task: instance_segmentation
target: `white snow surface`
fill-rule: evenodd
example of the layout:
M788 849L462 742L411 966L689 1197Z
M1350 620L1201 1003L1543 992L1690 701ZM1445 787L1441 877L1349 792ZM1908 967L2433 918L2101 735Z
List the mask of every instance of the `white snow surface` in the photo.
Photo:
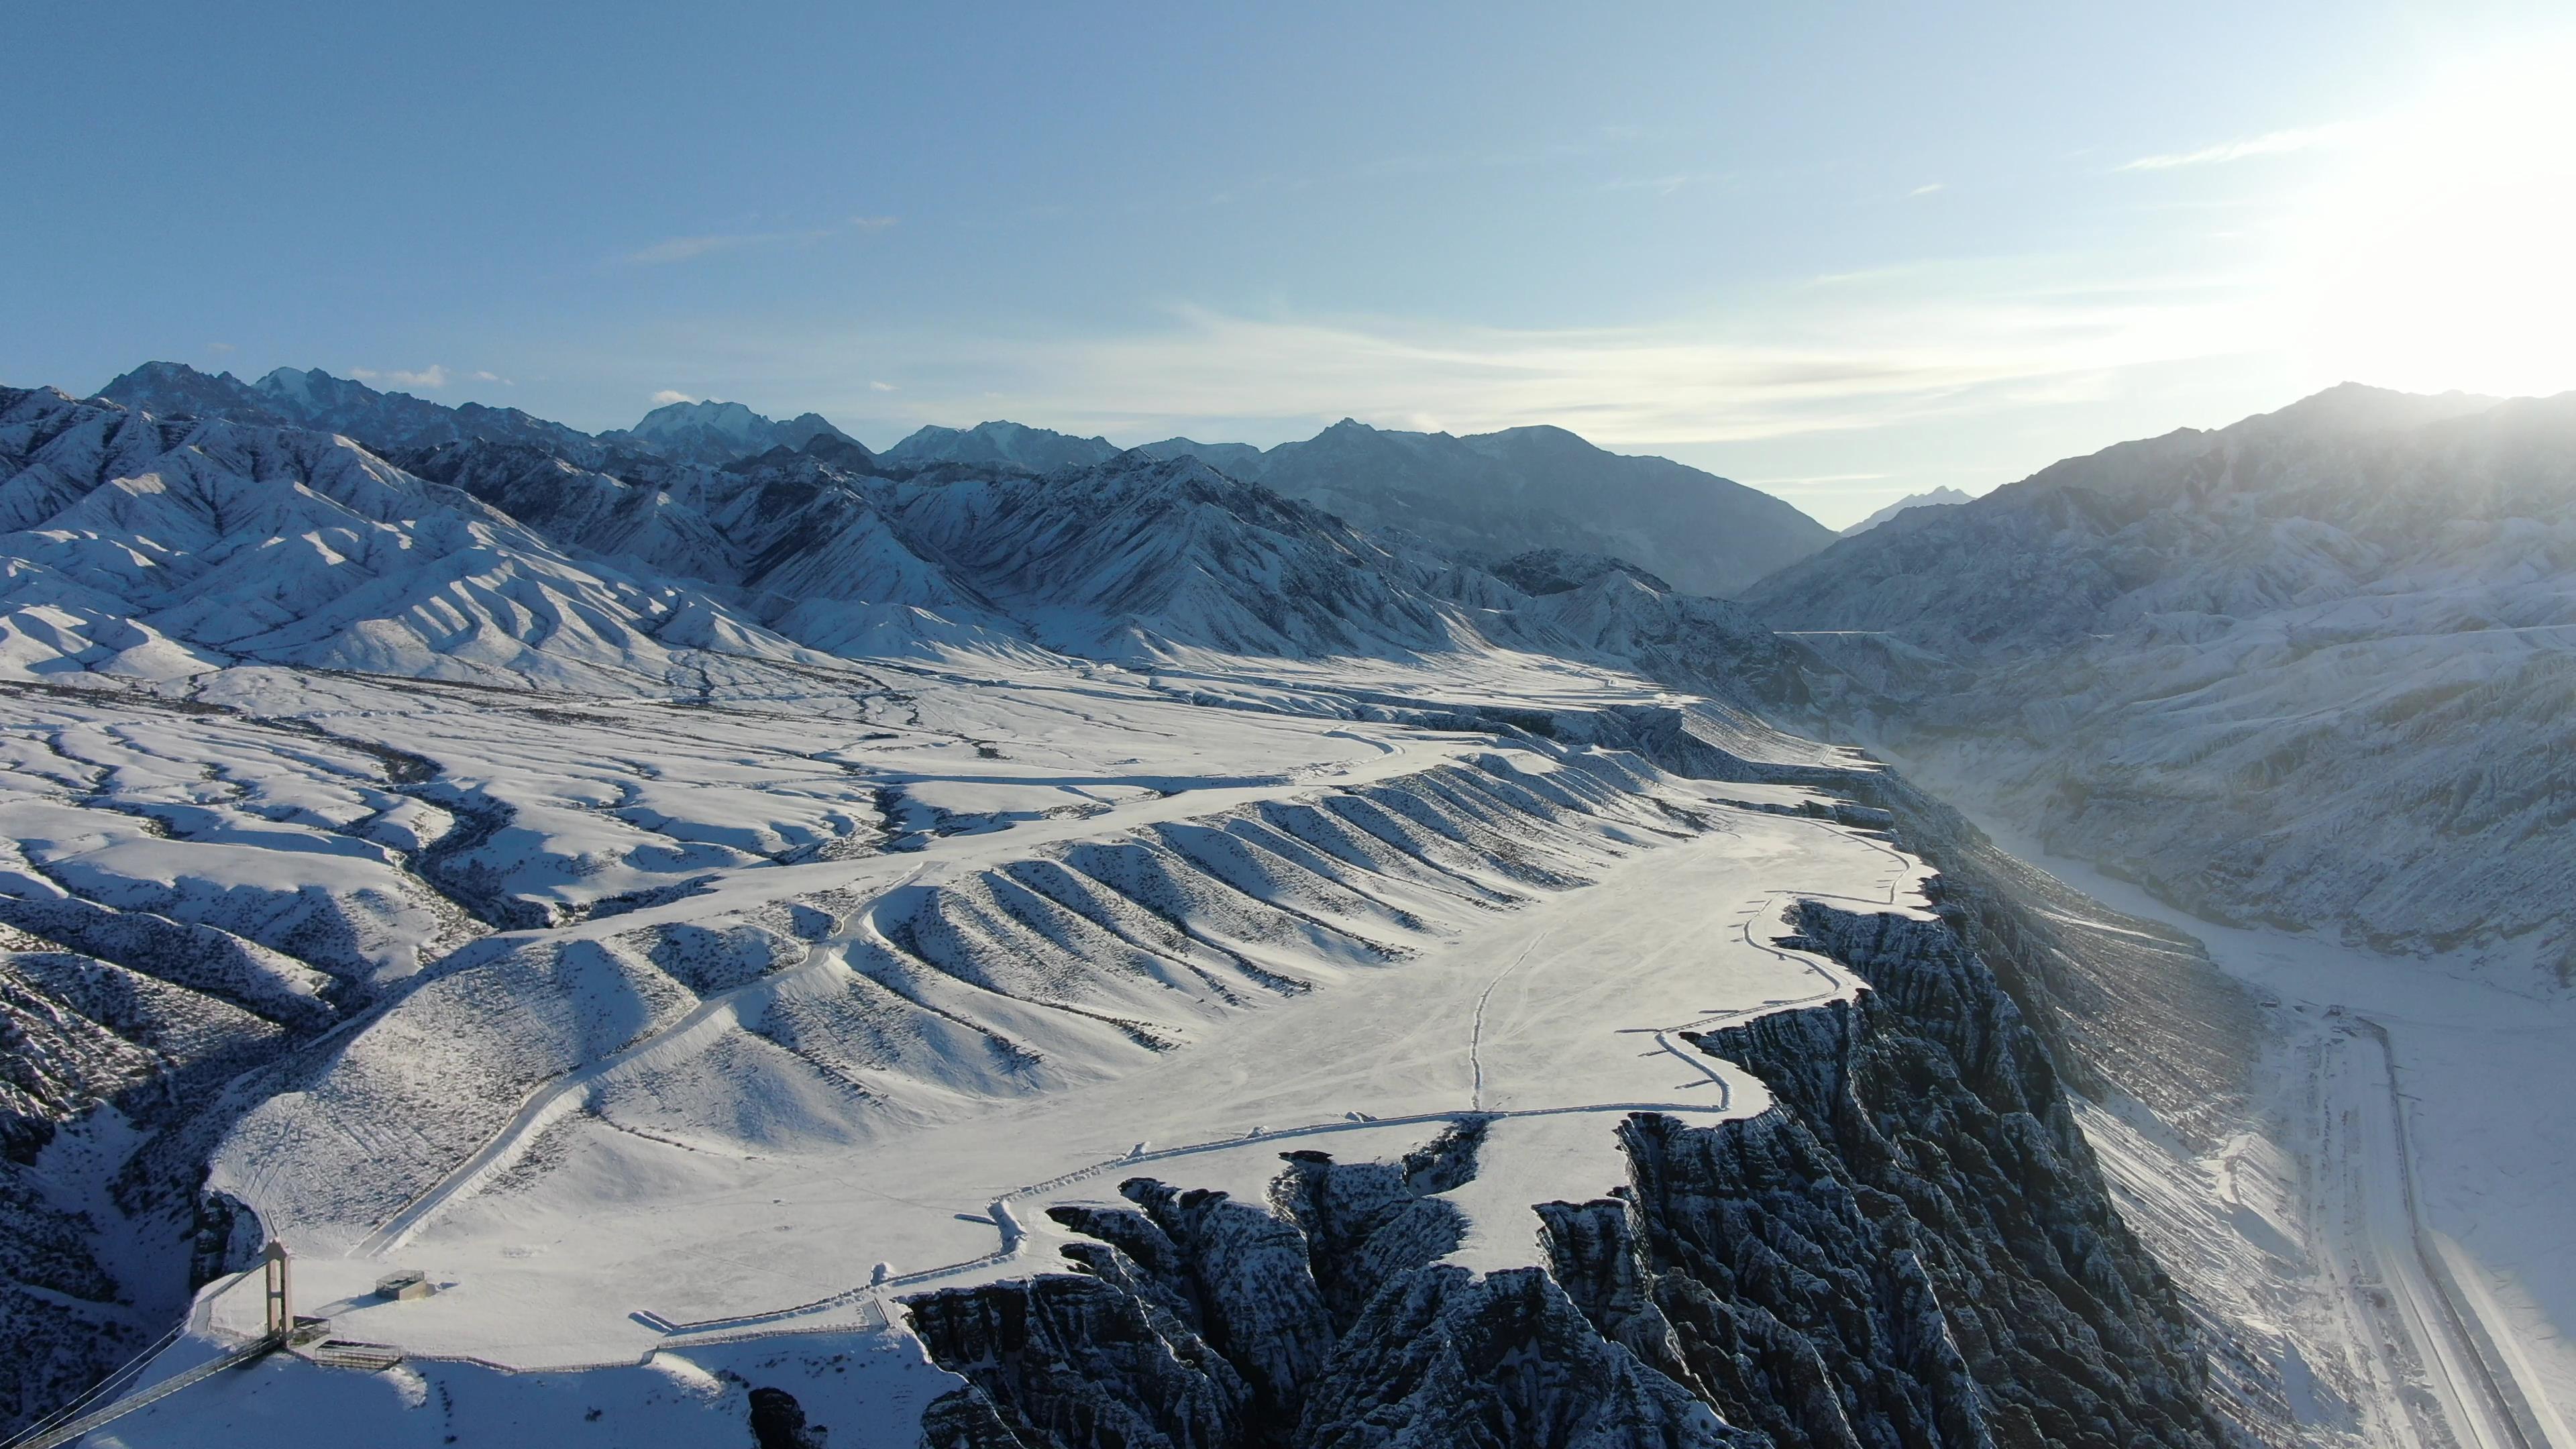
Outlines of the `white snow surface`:
M1761 1109L1761 1086L1672 1034L1855 990L1831 964L1774 943L1799 897L1918 911L1926 868L1867 833L1779 810L1808 791L1687 781L1574 739L1421 729L1354 702L1404 685L1416 701L1548 709L1673 699L1650 683L1488 657L1481 671L1247 661L1231 682L1208 655L1186 680L1087 666L965 671L875 664L876 679L690 701L552 695L241 666L189 682L208 726L175 731L131 690L44 696L48 728L122 752L118 788L188 827L155 848L208 855L316 847L246 837L232 820L297 797L315 843L394 826L363 766L372 745L430 758L457 799L514 812L476 854L497 887L552 906L552 925L463 936L454 950L377 969L390 1004L354 1020L230 1132L208 1180L296 1250L302 1294L339 1337L398 1346L409 1366L374 1378L282 1359L118 1424L122 1444L248 1442L293 1413L344 1413L406 1443L434 1401L448 1423L588 1426L683 1400L738 1414L724 1366L760 1353L817 1417L868 1443L948 1383L888 1321L891 1295L1047 1269L1060 1236L1047 1205L1104 1198L1138 1172L1260 1199L1288 1149L1393 1160L1463 1119L1491 1119L1457 1260L1482 1272L1539 1261L1533 1202L1596 1197L1623 1179L1612 1128L1638 1107L1704 1120ZM216 1285L159 1378L257 1326L256 1282ZM1826 753L1702 705L1707 732L1788 758ZM376 1301L367 1286L395 1265L425 1269L441 1290L420 1302ZM230 783L221 799L155 806L207 754ZM683 891L610 914L599 903L656 881ZM161 874L205 879L213 869L183 852Z
M2197 1158L2135 1109L2086 1108L2086 1126L2130 1217L2186 1286L2226 1307L2237 1329L2271 1341L2299 1428L2312 1442L2389 1449L2508 1449L2576 1444L2576 1250L2564 1230L2576 1187L2576 1132L2563 1109L2576 1094L2576 1001L2530 991L2528 970L2470 950L2428 959L2379 955L2343 944L2330 933L2234 928L2199 919L2083 863L2049 855L2036 840L1980 811L1996 842L2117 910L2178 926L2203 941L2218 964L2258 992L2276 1028L2246 1130ZM2481 1381L2498 1380L2527 1413L2519 1436Z

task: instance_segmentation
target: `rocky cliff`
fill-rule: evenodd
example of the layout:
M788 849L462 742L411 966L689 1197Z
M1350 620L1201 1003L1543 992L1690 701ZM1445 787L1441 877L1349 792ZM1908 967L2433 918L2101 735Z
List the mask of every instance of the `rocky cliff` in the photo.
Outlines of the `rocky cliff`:
M1701 1049L1745 1065L1772 1091L1769 1110L1707 1129L1638 1113L1617 1129L1630 1180L1595 1201L1536 1204L1544 1262L1479 1276L1445 1259L1461 1239L1460 1215L1441 1195L1474 1177L1480 1124L1471 1118L1400 1163L1339 1163L1318 1152L1290 1154L1264 1208L1139 1177L1121 1186L1129 1208L1063 1209L1058 1221L1089 1239L1066 1250L1074 1272L920 1296L906 1304L933 1357L970 1380L927 1420L935 1446L1039 1446L1730 1445L1844 1449L2212 1446L2232 1433L2210 1410L2202 1353L2171 1284L2117 1217L2045 1049L1989 969L1945 923L1808 908L1799 917L1802 944L1838 959L1874 989L1852 1003L1772 1016L1699 1038Z

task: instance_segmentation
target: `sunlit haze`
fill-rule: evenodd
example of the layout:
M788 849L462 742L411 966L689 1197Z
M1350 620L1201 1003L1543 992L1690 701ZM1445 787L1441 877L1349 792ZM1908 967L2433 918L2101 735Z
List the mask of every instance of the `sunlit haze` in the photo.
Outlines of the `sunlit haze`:
M1002 418L1135 443L1175 434L1272 444L1348 415L1386 426L1466 432L1553 421L1618 450L1660 452L1765 487L1837 526L1897 496L1945 484L1979 492L2111 438L2226 423L2339 381L2522 394L2576 388L2571 31L2542 6L2209 6L2113 14L1628 10L1608 19L1538 7L1311 8L1252 20L1181 7L945 18L815 7L317 9L269 4L168 12L103 46L67 22L20 41L24 70L1 103L21 166L42 168L0 241L23 305L0 340L0 379L90 390L147 355L243 374L312 365L452 403L474 398L607 429L670 397L736 399L778 416L817 409L879 447L920 425Z

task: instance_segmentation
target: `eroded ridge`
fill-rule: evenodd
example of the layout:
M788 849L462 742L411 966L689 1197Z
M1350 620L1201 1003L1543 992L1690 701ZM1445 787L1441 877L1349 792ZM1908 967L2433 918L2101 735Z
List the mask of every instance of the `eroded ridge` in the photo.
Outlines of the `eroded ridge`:
M914 1330L970 1387L933 1405L925 1425L935 1445L1352 1445L1424 1442L1860 1446L2213 1445L2233 1441L2202 1403L2207 1371L2170 1285L2119 1221L2041 1046L1983 964L1938 922L1805 905L1799 934L1871 984L1858 1001L1785 1011L1704 1034L1700 1047L1743 1063L1773 1094L1768 1111L1707 1126L1641 1112L1615 1128L1629 1180L1596 1200L1540 1203L1529 1266L1480 1274L1449 1260L1462 1233L1450 1195L1485 1170L1482 1127L1456 1128L1395 1162L1344 1164L1313 1150L1289 1154L1265 1208L1140 1177L1121 1185L1129 1207L1058 1208L1073 1272L906 1298Z

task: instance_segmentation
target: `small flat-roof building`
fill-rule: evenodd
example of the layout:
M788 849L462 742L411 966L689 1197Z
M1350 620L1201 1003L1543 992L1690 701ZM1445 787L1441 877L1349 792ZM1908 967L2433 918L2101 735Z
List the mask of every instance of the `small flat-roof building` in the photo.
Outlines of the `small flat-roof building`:
M434 1293L435 1287L421 1270L405 1269L388 1274L377 1281L375 1291L378 1296L390 1300L408 1300L428 1297Z

